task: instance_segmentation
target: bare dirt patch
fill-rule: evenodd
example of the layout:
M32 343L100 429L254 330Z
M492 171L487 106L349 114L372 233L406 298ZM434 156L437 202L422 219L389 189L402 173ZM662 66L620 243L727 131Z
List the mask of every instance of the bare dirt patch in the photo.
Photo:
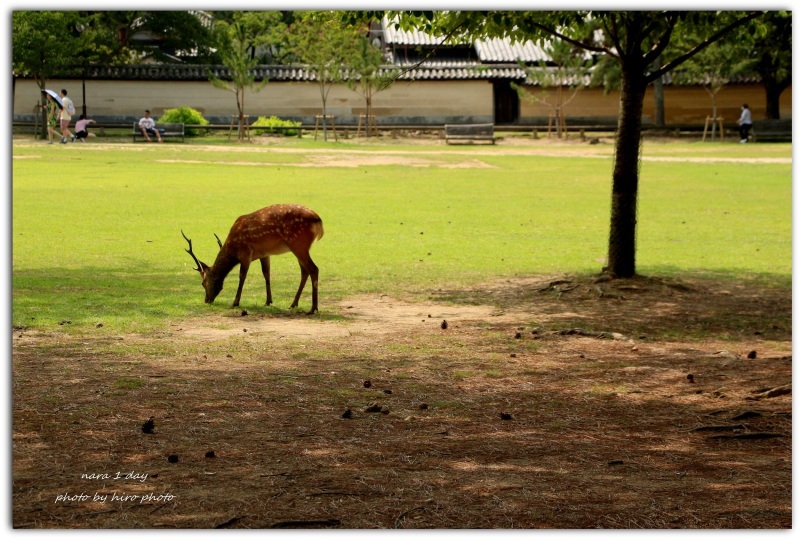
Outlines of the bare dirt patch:
M448 320L452 323L480 320L492 315L497 310L489 306L469 306L438 303L415 303L403 301L383 295L369 295L350 298L338 304L334 307L345 315L347 321L337 322L321 322L317 319L299 314L289 314L285 316L263 315L241 316L242 311L234 310L231 315L226 317L224 327L219 327L219 320L206 318L188 321L174 325L184 336L205 339L216 339L249 333L249 336L260 335L269 335L280 338L321 339L328 338L383 334L417 329L427 322L430 327Z
M747 282L636 280L599 283L588 277L533 276L489 283L466 290L441 290L422 302L379 296L351 297L314 318L299 314L244 316L235 310L220 310L219 316L175 323L154 335L97 336L21 331L13 333L13 524L28 528L791 528L791 298L788 290ZM152 416L152 433L142 430Z
M310 161L298 163L280 163L237 161L214 161L213 164L220 164L234 166L278 166L301 167L339 167L356 168L364 166L401 166L425 168L431 167L450 168L497 168L482 161L475 159L470 159L456 163L440 162L434 160L398 155L334 155L322 153L318 155L309 156ZM160 159L155 162L164 163L184 163L207 164L207 161L189 160Z

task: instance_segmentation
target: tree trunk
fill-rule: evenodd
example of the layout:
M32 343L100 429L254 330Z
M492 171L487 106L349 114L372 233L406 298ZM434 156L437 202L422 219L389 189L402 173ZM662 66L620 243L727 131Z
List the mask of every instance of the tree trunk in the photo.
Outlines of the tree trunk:
M717 118L717 110L716 93L712 91L709 92L712 105L712 119L716 120Z
M43 92L46 88L46 80L41 80L41 81L37 79L36 82L40 89L41 109L40 113L41 119L42 131L40 137L43 140L47 140L48 136L48 127L47 123L48 117L48 101L46 97ZM36 133L35 136L39 136Z
M371 86L367 86L365 89L364 94L366 105L366 137L369 138L372 134L372 98L373 90Z
M323 139L326 143L328 141L327 134L327 93L325 90L325 86L324 82L320 82L320 89L322 101L322 111L323 133Z
M765 89L766 105L766 119L780 119L780 95L782 90L773 77L764 77L762 73L762 83Z
M238 114L237 119L237 141L241 141L242 137L242 129L244 109L243 108L243 92L240 88L236 88L235 95L236 93L237 111Z
M241 90L241 108L239 112L239 140L243 141L245 138L245 91L243 87Z
M635 276L636 232L639 157L641 138L642 114L646 87L643 76L634 69L627 70L623 68L622 83L613 175L611 218L609 239L607 272L614 278L628 278Z
M665 108L663 86L663 80L661 76L653 82L654 94L654 125L659 128L665 127ZM654 69L660 69L662 65L662 58L660 54L656 60L654 65Z

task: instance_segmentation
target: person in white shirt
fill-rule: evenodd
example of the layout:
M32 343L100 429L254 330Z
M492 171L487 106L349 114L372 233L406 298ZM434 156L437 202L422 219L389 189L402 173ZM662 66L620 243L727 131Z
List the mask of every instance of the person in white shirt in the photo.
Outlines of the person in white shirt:
M149 137L153 135L157 137L158 142L163 142L160 132L155 128L155 122L150 116L150 111L145 109L145 114L143 118L140 119L138 124L141 131L144 137L150 142L153 140Z
M70 140L74 142L75 138L68 128L70 121L72 117L69 111L72 109L74 114L74 106L70 98L67 97L67 90L63 88L60 92L62 107L60 117L60 126L62 134L61 143L66 143Z
M736 121L739 126L740 138L740 143L747 143L749 138L749 132L752 127L752 121L751 112L747 104L743 104L741 108L741 113L740 118Z

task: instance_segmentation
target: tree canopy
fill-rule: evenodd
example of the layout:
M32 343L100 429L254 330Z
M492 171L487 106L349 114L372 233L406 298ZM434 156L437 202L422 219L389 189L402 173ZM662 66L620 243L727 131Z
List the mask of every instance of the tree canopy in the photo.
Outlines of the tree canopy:
M245 138L245 93L247 89L258 93L268 82L268 78L256 83L254 69L260 61L256 54L259 48L268 48L275 43L276 27L285 29L279 12L239 12L232 15L228 21L218 21L214 30L215 43L218 48L218 54L223 64L229 69L230 81L220 79L209 72L209 78L214 86L231 92L235 94L238 114L238 140Z
M759 74L766 93L766 114L769 119L780 119L779 100L781 93L791 85L792 79L792 12L778 11L770 11L763 14L757 23L741 29L736 33L736 41L741 49L739 53L741 57L750 59L750 68Z
M289 39L291 51L313 74L319 89L322 102L322 115L328 117L327 104L328 96L333 86L344 81L347 75L347 67L358 50L359 27L344 22L341 13L320 11L299 12L295 22L290 28ZM327 141L327 122L323 119L323 129L324 137Z
M607 264L604 270L611 278L626 278L636 276L636 235L640 152L643 103L647 85L674 69L746 23L761 16L764 12L658 11L407 11L403 12L363 12L355 17L387 17L402 27L419 29L438 36L445 36L445 41L494 37L508 37L515 41L556 38L591 52L603 54L616 61L619 67L621 92L612 182L611 219L609 233ZM694 35L695 39L675 40L678 35Z

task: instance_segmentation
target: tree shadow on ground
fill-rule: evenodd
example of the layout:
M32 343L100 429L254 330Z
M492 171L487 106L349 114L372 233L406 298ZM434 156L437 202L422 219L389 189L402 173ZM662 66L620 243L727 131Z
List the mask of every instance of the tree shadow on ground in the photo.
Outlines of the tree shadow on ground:
M589 275L562 275L506 278L472 288L456 290L438 290L431 295L432 299L449 302L493 305L499 308L529 312L534 320L540 316L553 329L579 327L595 331L617 332L633 338L669 339L700 338L728 339L753 338L782 341L791 339L791 280L780 279L777 285L759 280L719 279L701 277L669 278L643 277L609 280Z
M467 290L436 292L436 300L491 303L500 315L455 321L447 328L419 322L389 332L316 333L304 338L253 332L204 341L176 328L154 336L128 334L115 338L13 332L13 526L36 528L316 528L790 528L792 518L791 393L765 398L762 392L791 383L791 295L787 288L741 281L638 279L595 283L590 277L550 276L508 279ZM56 502L58 495L172 495L158 500ZM147 474L145 482L86 479L81 474L117 472ZM141 431L148 417L155 418L155 434ZM562 333L569 328L584 328L585 333ZM623 337L605 338L605 332L619 332Z

